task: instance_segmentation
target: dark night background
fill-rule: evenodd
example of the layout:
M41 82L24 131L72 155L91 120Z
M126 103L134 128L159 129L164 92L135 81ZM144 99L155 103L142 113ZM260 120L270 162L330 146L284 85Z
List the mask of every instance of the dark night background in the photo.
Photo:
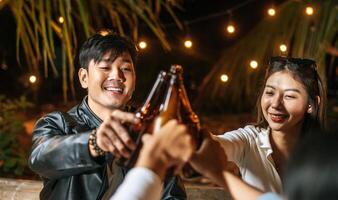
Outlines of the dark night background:
M259 20L266 16L266 9L272 2L260 0L254 1L230 1L216 0L209 2L198 0L188 0L183 3L183 10L176 10L177 15L184 25L184 30L180 30L166 14L162 14L162 21L166 30L167 37L173 50L169 51L164 51L156 37L150 31L146 26L141 24L139 30L140 39L144 39L148 43L148 47L144 50L140 50L137 66L137 86L135 94L135 101L138 103L142 102L156 77L157 73L162 69L168 69L171 64L181 64L184 68L185 84L192 102L196 94L196 90L204 76L208 73L211 68L220 56L223 49L230 46L247 33L250 29L256 25ZM16 58L16 42L15 21L10 14L9 8L4 8L0 13L0 62L1 66L0 71L0 92L10 97L16 97L21 95L25 95L37 104L44 104L49 103L58 104L62 103L62 92L61 77L56 77L51 74L46 78L41 76L42 80L36 94L27 82L28 70L23 63L17 63ZM226 34L225 28L229 18L228 11L232 9L232 19L236 25L236 32L232 37ZM183 44L183 40L188 36L193 42L193 47L190 49L186 49ZM77 100L80 100L85 93L80 87L76 80ZM284 1L274 1L273 3L276 5ZM56 50L60 53L60 47ZM74 79L77 80L77 73Z
M202 125L213 133L218 134L238 128L255 121L253 113L254 105L248 105L245 100L255 101L253 95L245 99L240 96L240 100L232 104L223 101L233 97L225 91L217 73L209 73L213 69L220 69L222 74L225 68L230 66L226 64L222 65L217 62L226 55L231 56L233 55L224 53L226 49L232 48L252 30L267 16L267 10L272 4L277 7L287 0L214 0L210 1L196 0L184 0L182 6L182 10L176 8L175 12L184 26L183 30L179 29L167 13L161 13L160 17L168 40L171 46L171 51L165 51L160 42L144 22L139 24L139 40L147 41L147 49L140 49L136 69L137 81L134 96L134 102L136 106L143 102L160 70L168 70L171 64L179 64L183 66L185 86L194 109L200 118ZM66 111L79 102L87 92L80 87L77 74L78 66L76 56L74 57L75 65L75 72L74 76L76 96L74 98L68 91L69 99L66 103L64 100L62 82L61 44L60 39L55 36L55 49L56 55L55 64L61 76L56 77L49 68L48 77L43 76L44 71L43 66L39 66L39 71L37 84L30 84L28 78L34 70L29 68L25 61L22 46L17 47L16 34L16 22L9 7L5 7L0 10L0 108L7 101L14 101L24 95L34 106L22 109L18 106L15 111L7 111L5 115L13 117L4 122L5 117L0 116L0 125L5 124L5 126L0 128L0 132L6 134L13 142L8 142L10 147L1 144L4 140L0 141L0 146L6 146L2 149L21 149L23 153L17 157L10 155L0 159L0 170L6 159L12 162L21 162L21 172L17 173L10 162L9 167L12 173L8 175L8 172L1 174L7 177L14 177L19 174L21 178L38 179L27 167L27 155L31 146L31 134L36 120L46 113L57 110ZM338 56L325 54L325 58L331 68L326 67L328 90L328 108L329 127L333 128L337 127L338 117ZM214 109L200 109L199 105L217 105L216 101L208 100L210 96L203 94L212 91L217 95L224 94L221 107ZM228 84L236 89L240 95L246 91L238 88L242 81L255 91L258 85L252 85L251 80L237 74L230 78L238 80L239 84ZM212 80L221 87L218 91L208 86L198 94L198 90L203 80L208 74L212 76ZM246 61L243 57L249 57L261 46L254 46L249 50L246 42L243 52L234 54L236 58ZM236 27L236 33L230 36L226 31L226 26L231 19ZM192 49L184 48L184 41L188 36L193 42ZM259 70L264 70L264 64L260 63L257 72L249 68L244 68L248 71L256 72L248 75L256 76ZM106 24L102 28L108 29L112 27L108 19L103 18L101 22ZM197 104L197 95L205 95L207 100ZM83 32L77 37L79 46L85 41ZM233 64L234 71L241 73L240 64ZM337 44L338 38L337 31L331 45ZM261 45L262 41L255 36L251 39ZM20 49L20 64L17 59L17 49ZM281 31L279 25L271 22L279 27L273 30ZM265 36L265 29L259 28ZM239 104L240 109L234 107ZM52 20L57 23L57 18ZM290 21L295 21L293 17ZM1 114L4 109L0 109Z

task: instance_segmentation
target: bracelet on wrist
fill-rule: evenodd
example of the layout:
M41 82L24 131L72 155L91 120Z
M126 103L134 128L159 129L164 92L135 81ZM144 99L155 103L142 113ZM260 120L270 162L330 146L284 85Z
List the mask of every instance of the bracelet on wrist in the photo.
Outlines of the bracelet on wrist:
M96 128L95 131L94 129L90 135L89 140L89 144L92 145L93 148L96 153L100 156L104 156L106 152L101 149L97 144L97 143Z

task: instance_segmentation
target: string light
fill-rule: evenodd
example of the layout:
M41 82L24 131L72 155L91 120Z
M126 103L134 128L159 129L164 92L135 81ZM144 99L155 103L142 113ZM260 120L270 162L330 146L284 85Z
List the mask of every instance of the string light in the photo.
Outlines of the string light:
M33 84L37 81L37 77L34 75L30 75L29 80L29 82Z
M287 50L287 46L285 44L281 44L280 47L279 47L281 52L285 53Z
M0 63L0 68L3 70L7 70L8 68L7 64L5 60L2 60L2 63ZM1 1L2 0L0 0L0 1Z
M101 36L105 36L109 34L109 31L107 30L103 30L99 31L99 33Z
M59 23L61 23L61 25L64 21L64 19L61 15L58 19Z
M308 5L305 9L305 13L310 16L313 15L314 11L313 7L309 6Z
M220 78L222 82L227 82L229 78L226 74L222 74Z
M227 32L230 34L233 34L235 31L236 30L233 24L228 24L226 30L227 28Z
M232 12L232 10L229 10L227 11L229 16L228 23L226 29L229 35L230 34L235 34L233 33L237 30L236 29L233 22L232 17L233 17Z
M250 60L250 66L252 69L256 69L258 66L258 62L256 60L252 60L251 62Z
M186 48L191 48L193 44L191 40L190 39L186 39L188 40L185 40L184 45Z
M276 14L276 10L273 8L269 8L267 12L269 16L274 16Z
M140 41L138 45L141 49L145 49L147 47L147 43L144 41Z

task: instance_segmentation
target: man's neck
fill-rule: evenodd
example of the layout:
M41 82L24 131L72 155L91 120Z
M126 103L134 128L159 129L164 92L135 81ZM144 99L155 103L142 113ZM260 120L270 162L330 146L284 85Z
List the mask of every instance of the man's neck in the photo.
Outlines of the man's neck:
M113 108L111 108L105 107L94 102L89 98L88 99L88 105L89 107L94 113L96 115L103 121L110 116L113 110L118 109L123 109L124 106L120 108L111 107Z

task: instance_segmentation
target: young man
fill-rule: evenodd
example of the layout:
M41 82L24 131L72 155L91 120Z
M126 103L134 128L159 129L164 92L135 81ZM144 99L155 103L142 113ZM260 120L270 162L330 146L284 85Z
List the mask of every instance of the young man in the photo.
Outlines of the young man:
M131 110L126 103L131 99L135 86L135 74L134 65L136 57L135 45L126 38L113 34L103 35L97 33L85 42L80 50L79 59L81 67L78 73L81 85L89 92L82 102L66 113L60 112L49 113L38 121L33 132L33 143L32 150L29 160L29 164L32 170L42 176L44 182L44 186L40 194L40 199L99 199L112 196L111 195L122 181L127 170L113 163L110 154L113 158L128 157L135 146L122 123L139 123L132 113L123 112ZM165 187L162 199L187 199L183 185L176 176L165 180ZM109 185L110 191L106 192Z

